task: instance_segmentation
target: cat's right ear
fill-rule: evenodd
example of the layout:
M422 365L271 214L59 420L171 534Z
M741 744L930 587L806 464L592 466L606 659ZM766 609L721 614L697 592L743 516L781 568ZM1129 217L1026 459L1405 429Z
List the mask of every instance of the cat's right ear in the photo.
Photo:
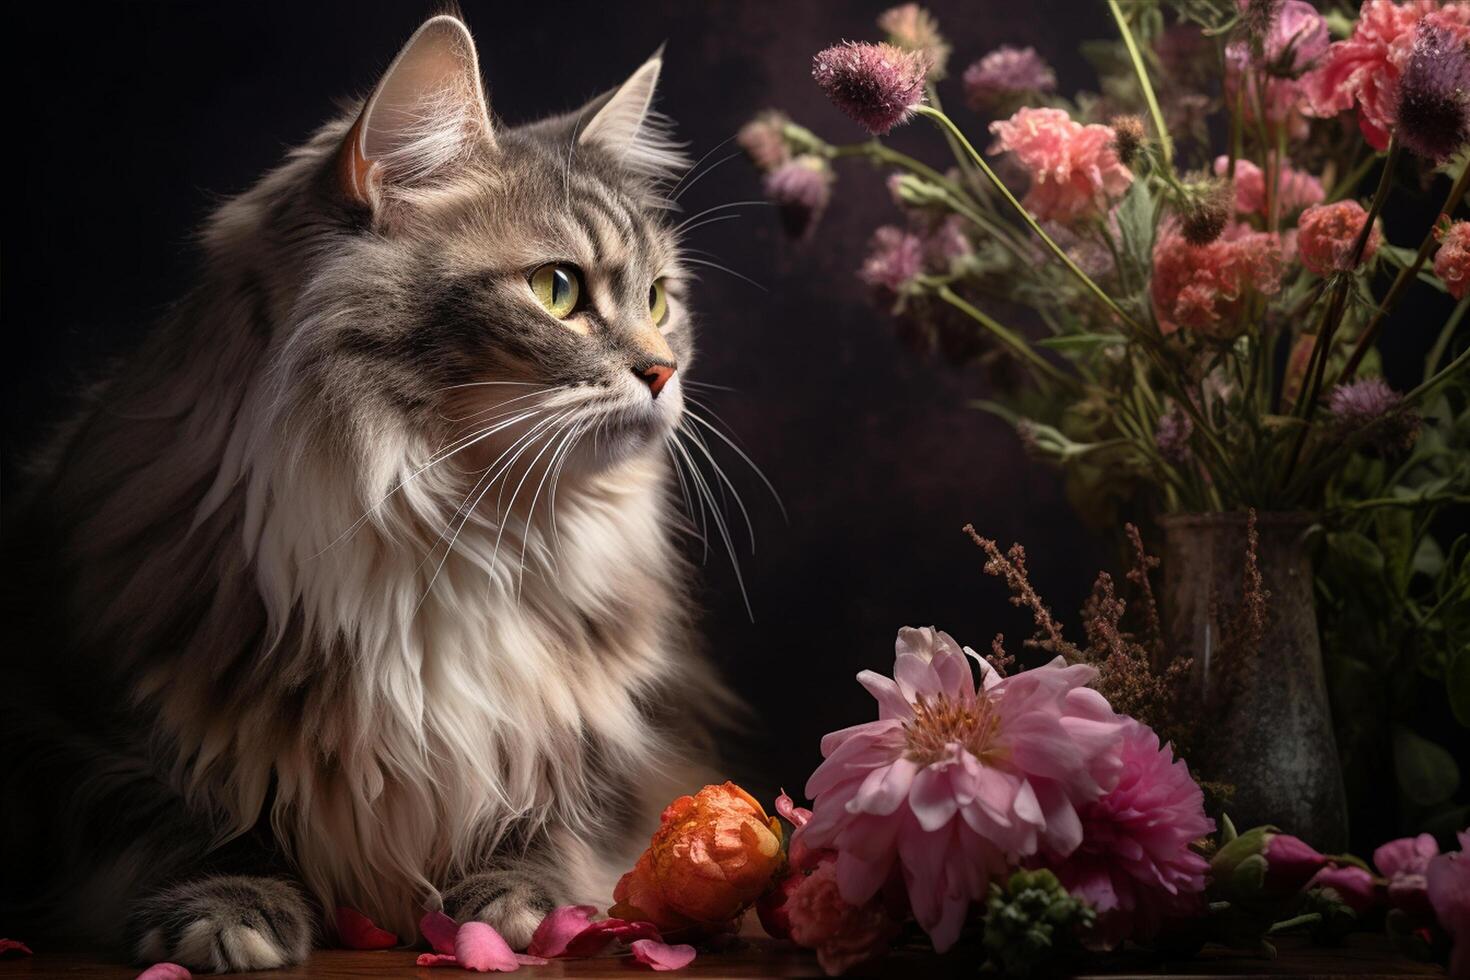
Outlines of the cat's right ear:
M477 51L467 26L455 16L439 15L425 22L411 37L386 71L338 150L337 177L341 191L353 203L372 209L380 202L383 185L417 183L463 157L476 145L494 147L494 136L479 70Z

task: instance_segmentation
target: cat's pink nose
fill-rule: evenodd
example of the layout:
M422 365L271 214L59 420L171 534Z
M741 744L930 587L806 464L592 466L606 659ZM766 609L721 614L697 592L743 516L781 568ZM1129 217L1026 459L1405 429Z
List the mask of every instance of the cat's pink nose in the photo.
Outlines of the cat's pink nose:
M635 368L635 372L648 385L653 397L657 398L663 388L675 373L676 368L669 364L655 363L641 370Z

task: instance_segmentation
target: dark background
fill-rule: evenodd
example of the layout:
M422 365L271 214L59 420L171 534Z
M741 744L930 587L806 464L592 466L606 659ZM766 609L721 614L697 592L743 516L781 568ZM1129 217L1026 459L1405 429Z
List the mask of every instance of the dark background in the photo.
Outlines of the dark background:
M860 668L891 668L893 632L902 625L938 625L981 650L999 630L1018 640L1031 630L960 530L967 521L1003 543L1024 541L1038 588L1070 623L1097 569L1112 563L1100 535L1081 528L1052 471L1027 461L1007 426L966 406L984 391L983 373L911 355L898 344L887 318L870 307L853 276L872 226L893 218L880 173L852 161L841 167L837 201L814 240L800 249L783 241L771 210L753 206L697 231L692 241L767 290L711 270L695 295L702 316L697 379L734 388L709 398L786 500L789 525L729 451L720 460L742 488L755 520L757 551L740 557L755 617L750 621L723 552L712 550L704 568L705 631L721 667L758 712L731 775L798 792L817 760L821 733L874 717L872 701L852 679ZM332 99L367 91L431 5L381 2L24 6L9 18L5 257L4 476L8 483L84 369L134 343L160 309L189 285L193 260L189 236L219 197L239 192L335 111ZM773 104L834 141L856 141L862 134L826 103L808 77L811 53L841 38L874 38L882 0L858 3L497 3L468 1L463 12L477 38L494 112L513 124L570 107L618 82L667 40L661 102L696 155L713 162L735 149L727 140L754 111ZM1057 68L1064 93L1095 84L1075 50L1082 39L1112 36L1103 5L1064 0L1018 2L929 2L955 46L953 73L1001 42L1033 46ZM732 159L703 177L683 199L690 210L759 197L759 179L743 159ZM938 163L943 143L930 127L912 127L896 135L896 145Z

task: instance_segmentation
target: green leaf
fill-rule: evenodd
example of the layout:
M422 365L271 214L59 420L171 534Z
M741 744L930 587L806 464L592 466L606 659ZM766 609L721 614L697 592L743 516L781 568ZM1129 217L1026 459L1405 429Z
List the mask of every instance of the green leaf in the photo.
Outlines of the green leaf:
M1050 337L1036 341L1036 345L1061 352L1076 351L1089 351L1100 346L1126 344L1127 338L1117 334L1084 333L1080 334Z
M1459 786L1460 774L1454 759L1443 747L1399 725L1394 731L1394 753L1396 773L1400 787L1409 799L1420 806L1430 807L1449 799Z

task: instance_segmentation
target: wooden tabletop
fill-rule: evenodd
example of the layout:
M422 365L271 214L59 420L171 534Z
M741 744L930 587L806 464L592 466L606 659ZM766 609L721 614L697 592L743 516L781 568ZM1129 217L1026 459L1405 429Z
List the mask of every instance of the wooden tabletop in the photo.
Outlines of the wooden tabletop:
M1383 935L1358 934L1341 948L1317 948L1296 937L1284 937L1279 944L1280 954L1275 960L1252 958L1239 952L1210 947L1193 960L1163 963L1139 957L1114 957L1106 972L1086 976L1111 977L1281 977L1358 978L1445 977L1442 968L1412 961L1397 954ZM456 970L418 968L413 952L396 950L367 952L320 950L300 967L233 976L277 980L348 980L352 978L415 977L424 980L452 980L466 975ZM731 977L821 977L821 972L812 955L763 937L749 936L735 947L718 953L705 953L677 976L692 978ZM139 968L119 965L96 956L42 950L32 957L0 961L0 978L74 978L78 980L132 980ZM951 976L979 980L974 960L956 955L942 957L906 950L850 975L921 980ZM546 966L525 967L517 974L531 980L542 978L629 977L653 974L627 957L605 956L595 958L554 960Z

